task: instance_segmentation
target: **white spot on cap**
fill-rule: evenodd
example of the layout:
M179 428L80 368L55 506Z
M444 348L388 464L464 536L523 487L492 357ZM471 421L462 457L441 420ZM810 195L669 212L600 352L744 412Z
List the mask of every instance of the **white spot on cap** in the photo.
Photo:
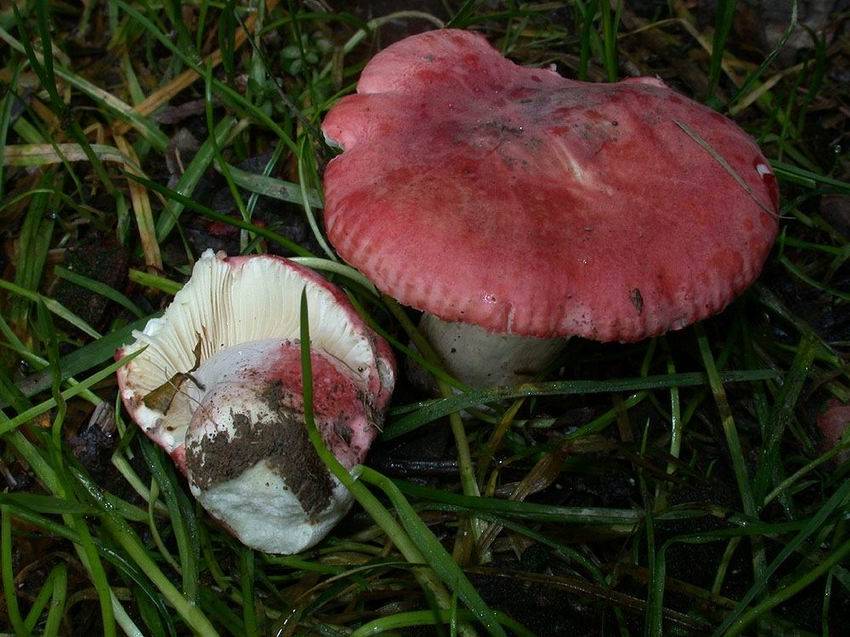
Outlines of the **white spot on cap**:
M515 317L515 308L510 304L507 316L506 326L506 330L505 330L508 334L512 334L513 325Z
M758 174L763 177L764 175L771 174L771 170L769 166L763 163L759 163L756 167Z

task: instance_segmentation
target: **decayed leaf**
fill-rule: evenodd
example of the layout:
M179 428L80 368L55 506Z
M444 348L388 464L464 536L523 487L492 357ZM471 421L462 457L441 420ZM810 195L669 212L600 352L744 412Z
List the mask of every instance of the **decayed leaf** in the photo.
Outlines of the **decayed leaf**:
M198 386L203 388L197 380L192 376L192 372L197 370L201 361L201 338L198 334L198 340L193 352L195 361L193 367L187 372L178 372L171 377L164 383L147 394L143 400L144 405L150 409L166 414L183 384L189 379Z
M515 487L509 498L514 501L523 501L531 495L547 488L556 480L559 475L565 459L572 450L571 446L565 445L542 457L522 480ZM485 554L498 536L503 527L499 524L495 523L489 525L481 537L478 548L479 554Z
M156 240L155 225L150 200L146 189L131 178L128 178L128 186L139 232L146 265L158 271L162 271L162 263L159 245ZM115 135L114 138L117 146L131 161L126 164L126 169L129 175L146 176L138 167L140 163L131 145L123 136Z
M7 146L3 155L3 164L7 166L40 166L68 161L72 162L81 161L88 161L88 158L80 145L75 143L62 143L58 144L24 144ZM124 163L129 163L128 158L123 155L114 147L106 145L92 144L91 148L100 160Z

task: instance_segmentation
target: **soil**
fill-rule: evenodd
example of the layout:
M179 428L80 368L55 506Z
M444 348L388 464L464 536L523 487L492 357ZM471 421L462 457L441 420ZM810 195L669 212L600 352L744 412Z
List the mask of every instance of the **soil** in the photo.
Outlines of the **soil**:
M127 250L117 242L113 236L97 232L65 251L65 260L64 267L79 275L101 282L119 291L123 291L126 285L129 261ZM53 297L66 308L97 328L103 327L109 316L106 312L111 303L106 297L61 279L57 284Z
M111 461L111 457L118 440L113 409L109 403L104 402L96 407L87 424L74 435L69 436L69 444L74 454L80 462L92 476L99 477L115 472Z

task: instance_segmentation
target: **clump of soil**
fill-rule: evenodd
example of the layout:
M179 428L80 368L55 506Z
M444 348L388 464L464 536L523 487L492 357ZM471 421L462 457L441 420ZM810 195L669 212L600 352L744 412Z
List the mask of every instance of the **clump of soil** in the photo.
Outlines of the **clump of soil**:
M230 410L235 432L232 438L228 432L220 431L204 436L200 442L187 447L186 466L196 485L203 489L237 478L248 469L263 461L269 469L279 476L296 497L311 521L330 505L334 485L328 472L309 439L302 413L284 405L282 385L278 382L262 395L273 417L269 418L258 417L250 413Z
M129 259L126 249L117 242L114 237L98 233L65 251L65 267L79 275L101 282L121 292L126 285L129 263ZM110 302L106 297L61 279L56 286L53 296L58 302L93 326L100 327L107 318L105 314Z

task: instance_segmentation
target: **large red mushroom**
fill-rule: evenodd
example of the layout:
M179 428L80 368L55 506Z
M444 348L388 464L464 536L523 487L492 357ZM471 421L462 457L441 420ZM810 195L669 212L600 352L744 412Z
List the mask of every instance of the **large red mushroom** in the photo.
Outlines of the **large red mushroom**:
M327 139L344 151L329 163L325 175L325 222L329 238L341 256L371 279L378 288L407 305L424 311L423 328L453 373L473 385L517 382L539 372L569 335L605 341L633 341L681 328L720 311L757 277L775 238L778 222L778 194L775 176L755 142L731 120L673 91L657 78L636 78L609 85L566 80L552 70L519 66L502 56L479 34L446 28L406 38L377 54L362 71L356 94L343 98L328 114L322 126Z

